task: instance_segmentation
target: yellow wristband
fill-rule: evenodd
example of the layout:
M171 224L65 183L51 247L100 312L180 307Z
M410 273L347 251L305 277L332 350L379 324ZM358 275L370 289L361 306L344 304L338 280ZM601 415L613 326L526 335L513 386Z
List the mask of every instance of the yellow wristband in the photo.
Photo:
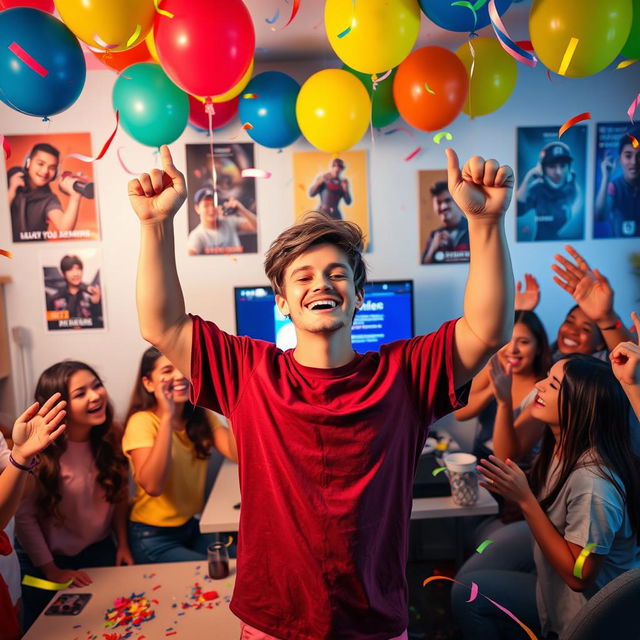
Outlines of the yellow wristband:
M28 575L24 575L22 582L22 585L34 587L39 589L56 591L68 588L72 584L73 580L70 580L64 583L58 583Z
M574 567L573 574L576 578L582 579L583 577L582 573L584 564L587 558L595 547L596 547L596 543L588 543L583 549L576 560Z

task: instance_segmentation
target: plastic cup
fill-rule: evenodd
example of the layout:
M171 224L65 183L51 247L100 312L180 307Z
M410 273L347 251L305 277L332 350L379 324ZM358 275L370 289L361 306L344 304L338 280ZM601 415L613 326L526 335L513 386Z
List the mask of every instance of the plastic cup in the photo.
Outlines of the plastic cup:
M227 549L222 542L214 542L208 546L207 554L209 577L213 579L222 579L228 577L230 572L229 567L229 558Z
M477 463L477 459L474 455L466 453L453 453L445 456L444 461L451 488L451 493L454 503L460 506L472 506L477 502L478 496L478 481L476 467Z

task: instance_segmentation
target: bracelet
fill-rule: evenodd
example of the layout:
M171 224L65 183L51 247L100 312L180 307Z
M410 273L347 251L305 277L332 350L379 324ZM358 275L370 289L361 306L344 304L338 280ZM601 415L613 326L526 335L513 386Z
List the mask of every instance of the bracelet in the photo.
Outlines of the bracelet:
M9 455L9 461L13 466L22 471L26 471L32 475L34 467L38 465L38 461L35 457L30 465L23 465L17 462L13 457L11 453Z
M614 330L619 329L623 326L619 318L614 324L609 326L603 327L598 327L601 331Z

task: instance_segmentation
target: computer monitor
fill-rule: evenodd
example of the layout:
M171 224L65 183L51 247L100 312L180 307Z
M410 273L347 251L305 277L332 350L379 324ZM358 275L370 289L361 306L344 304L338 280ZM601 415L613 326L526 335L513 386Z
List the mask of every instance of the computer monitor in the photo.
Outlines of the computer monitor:
M414 333L413 308L413 280L399 280L397 281L378 281L370 282L365 285L365 296L363 305L356 315L352 329L352 343L355 350L361 353L379 350L380 346L397 340L413 337ZM275 303L275 296L270 286L235 287L234 295L235 299L236 334L272 342L282 349L294 348L297 343L293 323L279 312Z

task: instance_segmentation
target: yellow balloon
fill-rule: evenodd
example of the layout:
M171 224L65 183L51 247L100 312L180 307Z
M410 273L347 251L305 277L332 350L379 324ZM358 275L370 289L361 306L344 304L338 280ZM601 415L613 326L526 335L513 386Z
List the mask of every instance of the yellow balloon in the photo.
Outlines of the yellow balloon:
M465 67L470 80L468 96L463 107L463 112L473 117L484 115L495 111L506 102L515 88L517 77L517 62L502 47L496 39L483 37L479 37L470 42L475 52L475 62L472 76L470 75L473 59L468 42L464 44L455 52Z
M252 60L246 72L238 84L225 93L217 96L213 96L211 99L213 103L220 103L227 102L238 96L242 92L249 82L253 74L254 66L254 60ZM195 96L201 103L206 103L206 98L197 96Z
M155 8L153 0L55 0L55 6L67 27L81 40L90 46L115 52L127 50L143 41L152 27L155 16Z
M417 0L367 0L355 2L351 0L327 0L325 6L325 27L330 44L339 58L351 68L360 72L371 74L384 72L399 65L410 53L416 41L420 27L420 10Z
M571 77L581 77L594 74L602 70L614 60L625 44L630 32L632 20L632 0L534 0L530 15L529 24L531 41L538 59L550 70ZM572 56L566 52L573 37L578 41ZM569 65L563 71L563 60Z
M154 31L153 27L152 27L146 37L145 40L147 47L154 61L158 64L160 64L160 62L155 44L154 35Z
M325 152L336 153L350 148L360 140L368 128L371 115L371 101L364 85L354 74L338 69L326 69L311 76L301 87L296 104L296 117L302 133L311 144Z

